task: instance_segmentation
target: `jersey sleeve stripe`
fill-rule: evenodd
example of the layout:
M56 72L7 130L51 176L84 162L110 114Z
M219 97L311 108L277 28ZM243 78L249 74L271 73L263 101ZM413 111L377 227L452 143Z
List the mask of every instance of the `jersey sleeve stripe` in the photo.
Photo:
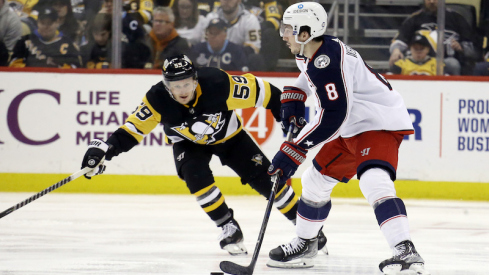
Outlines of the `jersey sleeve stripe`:
M128 122L126 122L121 128L123 129L131 135L139 142L141 142L144 138L147 135L142 134L132 123Z
M228 98L226 102L228 110L241 109L250 108L255 106L256 102L256 98L259 94L258 90L259 88L256 80L254 75L248 73L240 76L233 76L228 74L229 84L229 93Z
M271 92L270 83L258 77L256 77L256 81L258 85L257 93L258 91L257 100L255 107L261 107L259 106L267 107L271 97Z
M151 105L148 100L146 96L143 99L143 103L139 106L138 106L137 110L128 117L125 123L121 128L130 134L139 142L141 142L147 134L148 134L158 125L161 120L161 116ZM149 116L142 118L138 114L145 108L150 111Z
M311 126L312 128L303 135L298 138L295 142L296 144L300 144L304 139L318 127L319 127L320 123L322 120L323 115L324 111L324 109L319 109L321 110L319 114L319 119L314 121L317 123ZM309 125L310 124L306 125L309 126Z

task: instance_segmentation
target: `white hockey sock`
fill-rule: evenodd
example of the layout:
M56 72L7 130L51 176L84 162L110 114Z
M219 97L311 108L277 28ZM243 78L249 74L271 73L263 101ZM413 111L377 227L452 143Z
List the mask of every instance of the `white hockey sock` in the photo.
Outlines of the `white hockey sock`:
M360 180L360 187L369 204L373 207L381 230L385 237L390 247L392 248L401 241L410 240L409 227L408 219L405 210L405 206L401 199L397 198L394 183L391 179L389 174L384 170L380 168L371 168L364 172Z
M301 238L306 239L316 238L319 232L325 221L313 221L307 220L299 216L297 216L296 225L296 234Z
M395 245L405 240L411 240L409 229L408 217L398 217L386 222L382 225L381 230L389 245L392 250Z
M296 232L298 236L305 239L309 239L317 237L319 231L328 215L331 208L331 199L330 195L333 189L338 182L336 179L323 175L312 166L311 166L302 174L302 193L301 200L298 207L296 225Z

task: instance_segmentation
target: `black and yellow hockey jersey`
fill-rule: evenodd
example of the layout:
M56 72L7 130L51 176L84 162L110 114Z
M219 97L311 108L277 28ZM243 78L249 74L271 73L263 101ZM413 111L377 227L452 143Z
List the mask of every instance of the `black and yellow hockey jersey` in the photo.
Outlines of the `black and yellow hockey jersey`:
M121 127L106 141L114 147L114 155L127 151L137 144L157 126L162 122L168 143L174 143L186 140L202 145L212 145L221 143L233 137L242 130L242 118L233 110L262 106L271 110L276 120L280 121L280 90L262 79L251 74L237 75L230 75L223 71L215 68L206 67L198 70L198 82L195 99L187 105L183 105L174 100L161 81L155 85L147 92L142 102Z
M44 41L36 30L34 33L22 37L16 44L13 50L12 58L9 67L43 67L66 68L78 68L82 66L79 50L73 42L58 32L55 38L50 41Z
M427 57L424 61L420 62L415 62L409 55L408 57L398 60L391 68L392 73L396 74L407 75L422 75L435 76L437 75L436 68L436 58L432 57Z

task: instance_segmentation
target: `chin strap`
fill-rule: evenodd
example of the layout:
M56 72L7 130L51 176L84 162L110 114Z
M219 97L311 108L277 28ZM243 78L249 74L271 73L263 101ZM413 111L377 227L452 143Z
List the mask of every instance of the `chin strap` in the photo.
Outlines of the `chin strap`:
M300 44L301 44L301 47L299 55L303 55L304 49L305 44L306 44L312 40L313 38L314 37L309 37L306 41L302 42L301 43L298 39L298 35L295 35L295 41Z

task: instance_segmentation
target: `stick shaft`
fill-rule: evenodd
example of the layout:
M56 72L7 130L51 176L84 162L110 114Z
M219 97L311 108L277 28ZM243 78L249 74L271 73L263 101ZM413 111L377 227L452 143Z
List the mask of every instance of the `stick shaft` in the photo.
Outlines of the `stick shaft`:
M270 195L269 199L265 213L257 242L255 248L255 250L250 265L251 275L253 271L256 264L261 246L262 245L265 233L268 223L274 201L275 195L277 192L279 177L278 175L273 175L273 182L272 191Z
M278 186L279 182L279 176L277 172L276 174L272 175L272 179L273 183L271 192L263 220L258 239L256 244L254 253L249 268L252 274L257 261L258 256L259 254L265 233L268 222L271 212ZM288 132L286 139L288 142L292 141L292 137L294 126L295 120L293 120L289 127Z
M19 203L0 213L0 218L2 218L7 215L30 203L35 200L45 195L46 194L51 192L71 181L72 181L90 171L93 168L85 167L86 168L82 169L66 178L49 187Z
M236 264L232 262L224 261L220 263L220 267L222 271L232 274L245 275L252 275L255 267L264 237L266 229L269 219L277 191L279 183L279 174L277 173L271 176L272 183L272 187L271 192L266 209L259 235L252 258L250 265L246 267ZM289 127L287 136L286 141L292 141L293 130L295 126L294 124L295 120L293 120Z

